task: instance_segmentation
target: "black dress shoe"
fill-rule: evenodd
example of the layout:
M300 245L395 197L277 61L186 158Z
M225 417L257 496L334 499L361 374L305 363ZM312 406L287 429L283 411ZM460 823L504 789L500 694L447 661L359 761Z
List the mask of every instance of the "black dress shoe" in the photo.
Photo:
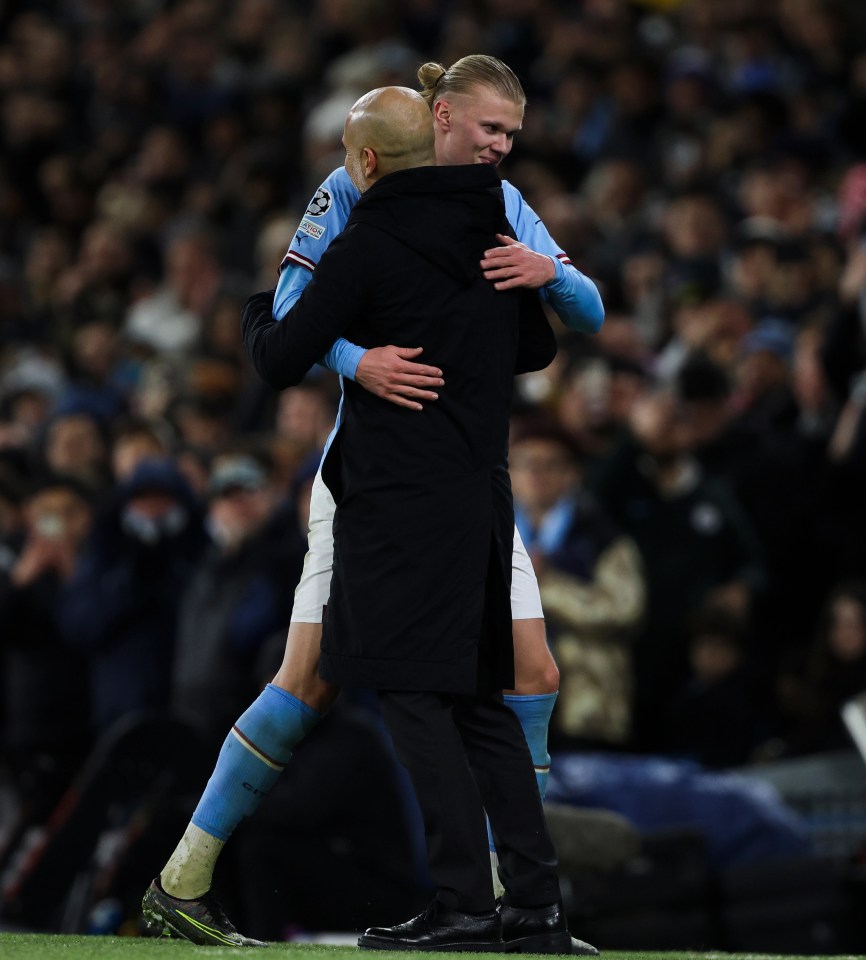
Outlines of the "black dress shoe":
M561 904L557 903L541 907L523 908L503 904L500 910L504 951L517 953L556 954L597 956L600 952L592 945L572 937L568 929L565 912Z
M376 927L367 929L358 941L359 948L386 950L432 950L454 952L466 951L477 952L502 951L501 925L499 914L496 910L481 914L472 914L447 908L434 900L422 914L404 923L391 927Z

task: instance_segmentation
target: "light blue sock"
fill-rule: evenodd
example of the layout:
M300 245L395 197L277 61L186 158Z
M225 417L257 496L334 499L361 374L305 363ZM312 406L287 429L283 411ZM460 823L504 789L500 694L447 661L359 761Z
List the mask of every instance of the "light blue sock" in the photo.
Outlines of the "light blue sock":
M517 716L521 725L533 761L538 788L543 801L545 797L550 765L550 758L547 748L548 726L558 693L536 695L504 695L504 701ZM492 853L496 850L489 822L487 826L489 848Z
M550 719L558 694L555 692L550 694L528 695L504 695L504 701L518 717L531 753L540 795L545 798L550 766L550 756L548 752L548 730Z
M289 693L269 683L231 730L220 751L215 768L192 817L193 825L223 841L227 840L240 821L253 812L276 780L290 758L292 748L305 737L321 718L320 714Z

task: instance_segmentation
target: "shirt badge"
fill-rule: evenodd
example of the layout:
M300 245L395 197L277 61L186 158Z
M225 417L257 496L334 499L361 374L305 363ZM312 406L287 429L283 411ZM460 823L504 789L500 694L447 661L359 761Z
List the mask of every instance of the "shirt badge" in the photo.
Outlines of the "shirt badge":
M311 201L309 206L306 211L306 214L313 217L320 217L327 213L332 204L332 197L329 191L320 187Z

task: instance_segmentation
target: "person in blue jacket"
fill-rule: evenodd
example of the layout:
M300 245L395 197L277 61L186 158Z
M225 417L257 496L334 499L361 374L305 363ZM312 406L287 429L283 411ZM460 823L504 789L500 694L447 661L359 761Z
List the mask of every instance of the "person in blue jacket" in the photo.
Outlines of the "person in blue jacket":
M165 893L193 904L205 904L218 854L240 820L253 811L298 743L332 704L338 689L318 677L323 612L328 600L332 572L334 502L319 473L312 488L307 556L296 592L284 659L276 676L236 726L251 741L273 740L269 761L237 746L230 733L210 782L179 845L159 876ZM499 164L508 154L522 123L526 98L520 82L508 66L493 57L470 54L447 69L437 63L425 63L418 71L421 93L430 106L434 125L436 161L440 165ZM603 304L595 284L575 267L513 185L502 181L506 215L513 236L498 235L498 246L486 250L479 266L485 277L499 290L533 288L571 330L596 333L604 320ZM542 797L548 772L547 728L558 690L558 670L548 648L538 587L529 557L515 529L511 594L516 681L505 700L518 716L529 746ZM365 349L339 339L324 358L325 365L376 395L404 407L420 410L424 403L435 402L445 383L440 368L418 360L422 349L408 344ZM327 177L312 198L284 257L273 303L273 316L280 320L299 298L329 243L341 232L360 194L342 166ZM212 916L206 926L217 934L190 927L183 935L205 944L243 941L225 917ZM255 789L231 789L234 784L255 784Z

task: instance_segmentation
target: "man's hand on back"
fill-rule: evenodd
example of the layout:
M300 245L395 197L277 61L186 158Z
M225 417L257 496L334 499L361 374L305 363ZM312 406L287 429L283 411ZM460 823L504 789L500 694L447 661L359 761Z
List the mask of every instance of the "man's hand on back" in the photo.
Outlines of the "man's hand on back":
M441 370L414 361L424 350L420 347L399 347L390 345L369 349L365 352L358 364L354 379L366 390L397 405L416 410L424 409L421 401L435 401L439 395L431 389L444 385Z

